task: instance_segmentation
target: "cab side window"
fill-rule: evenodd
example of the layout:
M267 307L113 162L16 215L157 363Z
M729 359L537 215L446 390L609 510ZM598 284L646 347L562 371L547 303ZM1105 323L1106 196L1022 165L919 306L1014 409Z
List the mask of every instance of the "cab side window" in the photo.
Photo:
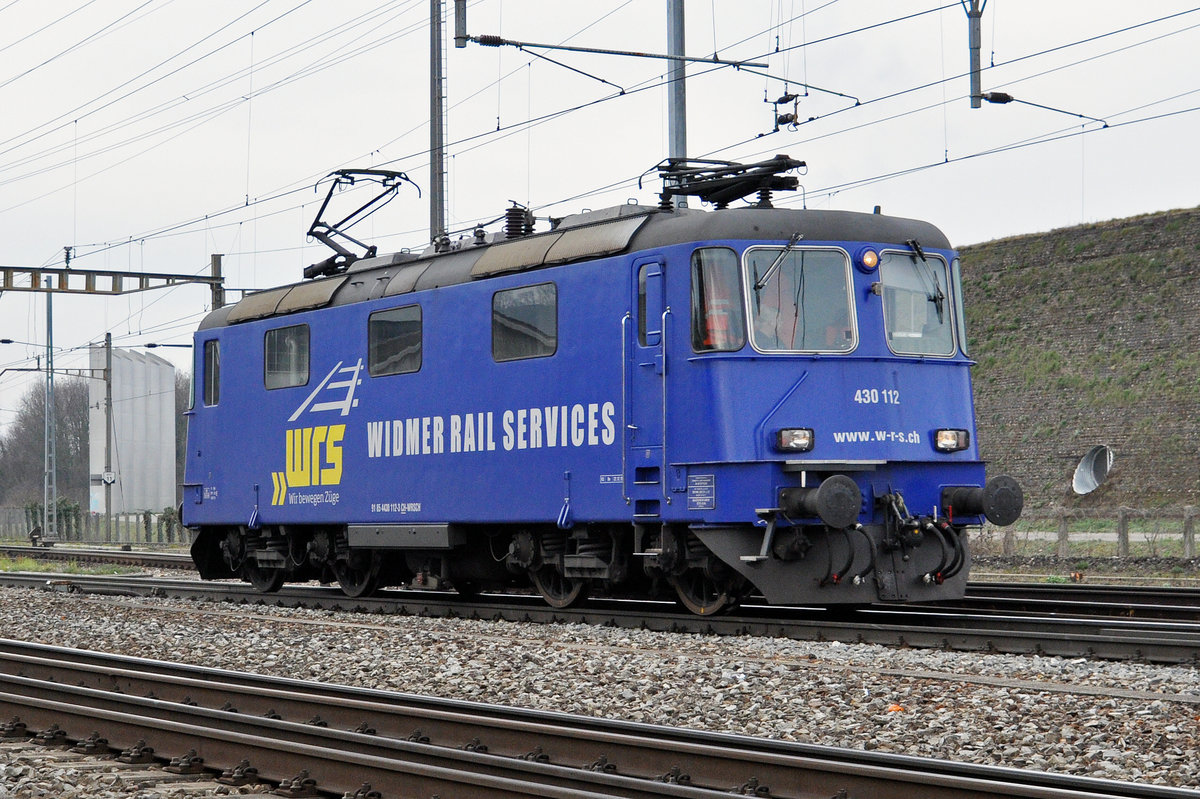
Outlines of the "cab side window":
M745 345L745 324L738 259L734 251L727 248L702 248L693 252L691 266L691 336L693 350L697 352L714 351L737 351Z

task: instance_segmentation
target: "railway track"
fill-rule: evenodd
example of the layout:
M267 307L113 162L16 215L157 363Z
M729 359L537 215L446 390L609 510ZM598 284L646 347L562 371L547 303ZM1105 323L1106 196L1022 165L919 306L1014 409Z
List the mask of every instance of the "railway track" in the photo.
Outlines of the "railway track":
M1045 613L1200 621L1200 587L1116 585L1101 583L1073 583L970 581L965 599L939 603L940 607L1004 612ZM189 554L180 552L115 549L111 547L40 547L9 545L0 547L0 556L32 558L39 561L112 564L191 571L195 568Z
M1058 614L1091 615L1200 621L1200 587L1119 585L1095 583L1001 582L981 580L969 582L966 597L962 600L940 603L941 607L967 608L984 611L1023 612L1053 612ZM0 556L32 558L39 561L114 564L187 571L195 569L189 554L178 552L115 549L111 547L40 547L9 545L0 547Z
M48 577L44 574L1 573L1 586L29 587L66 592L158 597L243 604L260 604L388 614L458 617L542 623L577 623L639 629L737 636L748 635L950 650L1034 654L1165 663L1200 663L1200 620L1177 620L982 610L933 606L872 607L851 612L806 608L743 606L736 615L698 618L668 602L595 600L574 609L551 609L537 597L522 595L488 595L471 599L442 592L386 591L369 598L349 599L335 588L291 585L278 593L263 595L244 584L140 577L129 578L90 576Z
M40 547L13 545L2 545L0 549L0 556L12 558L30 558L38 561L125 565L146 568L163 568L193 570L195 566L187 553L144 550L129 550L112 547Z
M1103 583L1069 584L1022 582L1004 583L973 581L968 584L967 595L963 600L946 604L950 606L1000 610L1018 609L1028 612L1052 612L1084 615L1101 613L1105 615L1135 618L1157 618L1183 620L1200 620L1200 587L1112 585Z
M675 797L682 799L735 795L797 799L874 796L970 799L1016 796L1073 799L1110 797L1172 799L1195 795L1193 791L710 733L314 683L0 640L0 712L11 718L5 734L35 734L46 743L89 741L92 751L152 752L200 775L224 771L227 780L267 781L298 789L290 795L405 796L606 798Z

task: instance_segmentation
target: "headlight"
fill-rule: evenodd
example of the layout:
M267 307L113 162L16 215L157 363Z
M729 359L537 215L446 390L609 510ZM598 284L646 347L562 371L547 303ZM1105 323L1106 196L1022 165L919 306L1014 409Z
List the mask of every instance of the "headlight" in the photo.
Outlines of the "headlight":
M879 255L873 248L865 247L860 249L856 252L854 261L857 268L863 272L869 274L875 271L879 265Z
M953 452L966 449L969 445L969 432L965 430L947 429L939 429L935 431L934 438L935 447L938 451L947 452Z
M792 428L776 430L775 447L778 451L791 452L806 452L812 450L814 443L814 431L809 428Z

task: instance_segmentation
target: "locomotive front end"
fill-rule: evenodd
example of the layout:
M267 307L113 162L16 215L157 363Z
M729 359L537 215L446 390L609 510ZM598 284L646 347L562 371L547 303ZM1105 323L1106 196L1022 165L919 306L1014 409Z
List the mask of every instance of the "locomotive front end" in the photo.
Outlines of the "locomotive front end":
M780 243L697 250L693 258L693 347L699 353L728 353L701 367L712 382L717 451L711 459L726 463L715 480L729 485L722 498L754 517L753 525L725 523L716 512L690 530L736 575L771 603L860 604L882 601L925 601L962 596L970 563L968 531L986 522L1008 526L1020 516L1023 496L1019 484L1007 475L987 479L977 446L958 261L937 230L923 223L864 214L812 219L775 212L799 231ZM826 229L824 236L809 235L803 228Z

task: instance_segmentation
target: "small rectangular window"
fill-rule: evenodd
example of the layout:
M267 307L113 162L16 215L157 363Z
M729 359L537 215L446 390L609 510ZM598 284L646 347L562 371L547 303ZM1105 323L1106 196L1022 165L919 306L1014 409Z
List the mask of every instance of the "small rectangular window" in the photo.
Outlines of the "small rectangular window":
M422 313L420 305L413 305L379 311L371 314L368 323L368 363L370 376L379 376L412 373L420 370L422 362Z
M218 340L208 340L204 344L203 401L205 406L214 406L218 404L220 392L220 349Z
M546 283L497 292L493 295L492 336L493 359L498 362L532 358L546 357L555 354L557 347L557 290L554 284Z
M306 385L309 378L309 329L306 324L267 330L265 338L264 383L267 389L274 389Z
M664 306L662 292L663 271L661 263L653 262L641 265L638 274L638 342L641 347L657 346L661 339L661 314Z

